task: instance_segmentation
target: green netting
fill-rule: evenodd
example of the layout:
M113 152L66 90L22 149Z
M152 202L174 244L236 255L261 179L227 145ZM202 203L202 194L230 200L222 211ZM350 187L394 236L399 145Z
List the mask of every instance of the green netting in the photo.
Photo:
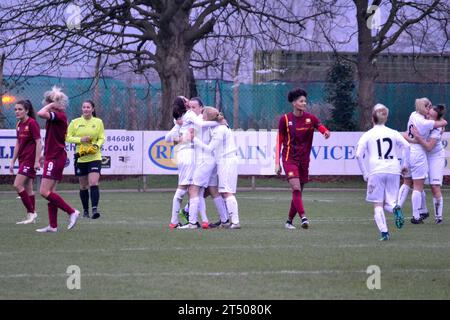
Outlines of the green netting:
M206 105L216 105L224 114L232 128L253 129L269 129L276 128L280 116L292 108L286 99L288 91L295 87L303 87L308 93L308 102L312 105L329 109L330 106L325 103L324 82L291 83L281 82L275 82L255 84L240 84L236 85L232 82L216 80L197 80L197 92ZM99 113L108 129L155 130L160 122L161 94L161 83L154 83L150 85L132 84L123 81L112 79L101 79L98 87ZM389 126L398 130L404 130L410 113L414 110L414 100L419 97L427 97L434 103L446 103L450 93L450 84L388 83L376 83L376 101L384 104L390 108ZM61 86L70 98L70 105L67 111L69 119L77 118L80 114L80 104L87 99L94 100L93 79L83 79L61 78L39 76L27 78L25 83L19 88L13 89L10 93L19 98L26 98L31 100L37 110L41 105L43 93L55 85ZM15 128L14 104L3 106L2 113L4 115L3 128ZM236 106L238 110L237 117L238 124L235 123L234 110Z

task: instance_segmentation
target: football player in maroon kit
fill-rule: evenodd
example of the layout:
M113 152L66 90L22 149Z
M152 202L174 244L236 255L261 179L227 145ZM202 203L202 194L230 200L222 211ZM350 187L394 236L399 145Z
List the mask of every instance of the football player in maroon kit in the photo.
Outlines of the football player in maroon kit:
M281 155L284 170L287 178L292 190L292 199L288 219L285 225L286 229L296 229L292 222L297 212L301 219L301 227L305 229L309 228L309 222L305 214L302 198L303 185L309 181L309 166L313 137L315 128L320 131L327 140L330 136L330 132L320 121L316 116L307 112L307 94L303 89L297 88L288 93L288 101L293 105L293 111L283 115L280 119L277 140L275 166L275 171L278 175L281 173L280 158Z
M14 164L18 158L19 164L19 168L14 181L14 187L21 199L27 211L27 217L22 221L16 223L23 224L36 223L37 214L35 204L35 196L33 190L33 182L36 176L36 171L40 169L40 165L39 160L42 148L41 141L40 130L39 125L35 119L35 113L32 105L29 100L21 100L16 103L15 108L15 116L19 120L16 126L17 139L12 159L10 165L10 173L14 175Z
M74 227L79 216L80 212L69 205L65 201L60 195L56 193L57 182L61 181L63 172L67 158L67 154L65 148L65 140L68 126L68 122L65 110L68 103L68 97L57 87L53 87L52 90L45 93L43 103L45 106L37 113L40 118L46 119L46 131L44 151L44 164L40 192L41 196L48 200L48 212L50 225L44 228L35 230L41 232L57 232L57 214L58 208L66 212L70 217L70 221L68 227L69 230Z

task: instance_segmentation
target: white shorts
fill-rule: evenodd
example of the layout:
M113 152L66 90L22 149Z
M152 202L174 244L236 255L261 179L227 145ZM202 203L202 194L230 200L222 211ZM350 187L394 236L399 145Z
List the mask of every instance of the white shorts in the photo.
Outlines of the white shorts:
M411 176L413 180L424 179L428 176L428 164L427 157L426 153L420 152L411 152L410 157L410 168Z
M400 175L396 174L379 173L379 174L370 175L368 179L367 186L366 201L370 202L379 203L386 203L394 207L397 202L400 180Z
M210 178L212 175L216 166L214 159L211 160L213 161L203 161L195 166L195 170L193 176L192 184L198 186L206 188L209 184Z
M208 186L217 187L218 185L218 178L217 169L217 165L215 164L214 168L211 174L208 184Z
M178 154L177 160L178 172L178 185L191 185L193 181L193 178L195 167L194 155L193 150L184 150Z
M221 159L217 165L218 180L218 189L219 193L231 193L235 194L236 193L238 173L238 161L237 157L233 157L229 158Z
M426 184L437 185L438 185L442 186L443 178L443 173L445 166L445 152L443 149L442 151L437 153L428 155L428 159L429 171L428 177L425 181Z

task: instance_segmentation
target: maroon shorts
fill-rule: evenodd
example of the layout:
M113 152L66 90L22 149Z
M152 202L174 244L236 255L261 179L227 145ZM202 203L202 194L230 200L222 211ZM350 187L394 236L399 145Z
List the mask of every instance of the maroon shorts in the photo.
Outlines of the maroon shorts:
M54 180L61 181L63 176L63 171L66 163L67 157L66 153L64 155L57 159L45 159L43 171L42 178L45 178Z
M34 163L28 162L21 162L23 163L19 163L19 167L18 174L20 174L28 177L32 179L35 179L36 175L36 171L34 169Z
M283 162L283 166L286 176L287 179L298 178L300 181L300 183L305 183L309 182L309 162Z

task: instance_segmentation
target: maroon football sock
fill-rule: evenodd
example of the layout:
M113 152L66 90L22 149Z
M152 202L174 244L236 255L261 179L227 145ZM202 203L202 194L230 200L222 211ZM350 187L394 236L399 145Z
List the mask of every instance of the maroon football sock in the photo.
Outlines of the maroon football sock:
M292 192L292 201L296 209L300 216L301 218L304 214L304 209L302 199L301 191L297 190L296 190Z
M56 193L51 192L48 196L47 199L50 203L52 203L58 208L66 212L70 215L71 214L75 211L70 205L65 202L63 198Z
M52 228L56 228L57 226L57 214L58 208L51 202L49 202L48 205L48 209L49 223Z
M293 200L291 200L291 204L289 212L288 219L289 221L293 221L294 218L297 212L297 211L294 204Z
M31 200L28 194L24 189L22 192L18 193L24 205L27 210L27 213L33 213L34 211L33 205Z
M35 197L34 193L33 195L29 195L29 197L31 201L33 209L32 213L33 212L36 212Z

